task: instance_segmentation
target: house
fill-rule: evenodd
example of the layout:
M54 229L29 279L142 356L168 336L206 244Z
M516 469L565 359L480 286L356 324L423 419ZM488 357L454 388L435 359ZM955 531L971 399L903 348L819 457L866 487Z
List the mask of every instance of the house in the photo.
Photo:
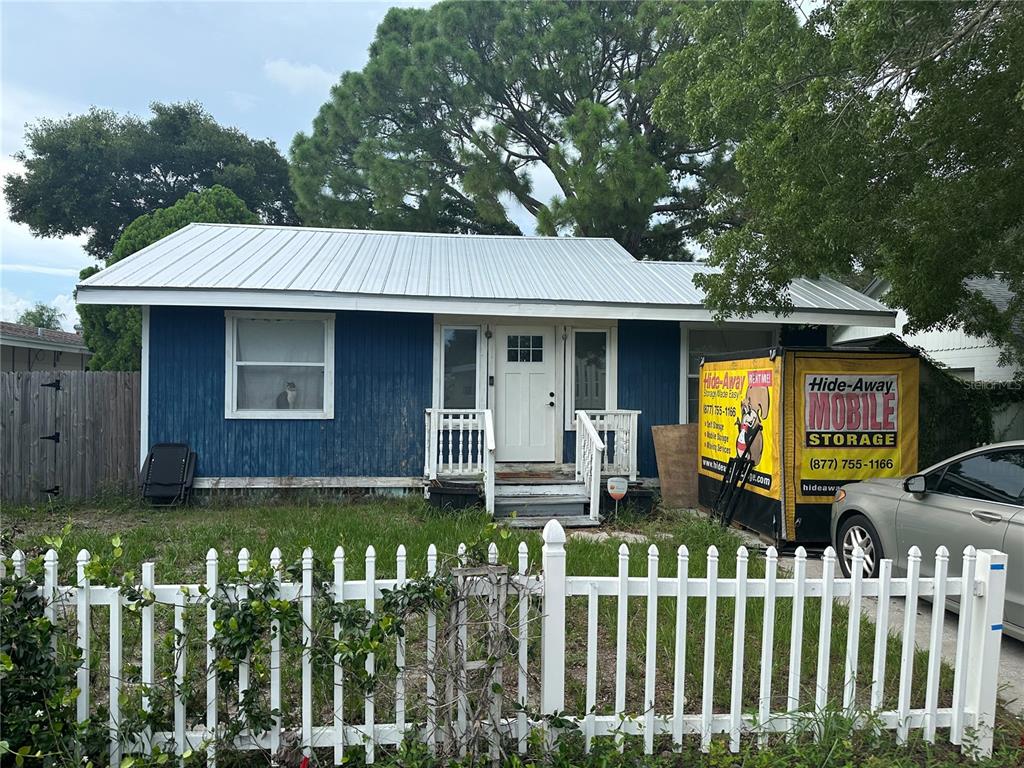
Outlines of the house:
M0 371L11 371L85 370L91 354L80 334L34 327L10 322L0 322Z
M794 311L783 320L766 311L740 321L716 324L692 278L708 268L700 264L639 262L611 239L457 235L194 223L79 284L78 302L142 306L142 450L157 442L189 442L198 453L199 487L313 486L422 488L425 482L479 478L490 509L547 502L593 513L600 476L615 472L652 485L658 483L651 426L696 420L697 373L703 353L765 347L797 336L823 344L831 327L857 325L892 328L895 312L832 279L797 280L791 289Z
M980 388L995 383L1011 382L1022 374L1019 366L1004 363L1001 359L1001 350L990 338L969 335L961 328L927 330L914 333L903 332L908 320L906 313L899 309L896 320L896 332L904 342L925 352L931 360L946 368L953 375ZM995 440L1024 439L1024 403L1009 402L995 409L993 416L993 436ZM965 285L990 300L1000 311L1005 311L1012 296L1008 283L997 275L991 278L970 278ZM833 339L836 344L856 343L878 336L877 329L858 325L836 330ZM865 294L881 302L891 287L886 279L876 278L865 289ZM1017 320L1017 332L1024 336L1024 320Z

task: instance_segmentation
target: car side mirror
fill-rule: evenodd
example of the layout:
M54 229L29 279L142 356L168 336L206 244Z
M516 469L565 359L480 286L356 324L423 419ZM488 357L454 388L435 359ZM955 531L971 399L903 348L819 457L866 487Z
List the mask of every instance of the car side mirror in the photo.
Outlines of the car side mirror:
M904 492L915 494L922 494L926 492L926 479L924 475L916 474L918 475L912 475L906 478L903 483Z

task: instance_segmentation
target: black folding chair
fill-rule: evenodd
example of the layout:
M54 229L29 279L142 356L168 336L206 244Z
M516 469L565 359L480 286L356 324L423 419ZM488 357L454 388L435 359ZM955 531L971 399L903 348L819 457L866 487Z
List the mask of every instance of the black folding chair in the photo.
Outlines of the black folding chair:
M141 490L143 498L156 506L168 506L185 503L189 500L193 484L196 461L196 455L187 444L175 443L160 443L153 446L145 461L141 474Z

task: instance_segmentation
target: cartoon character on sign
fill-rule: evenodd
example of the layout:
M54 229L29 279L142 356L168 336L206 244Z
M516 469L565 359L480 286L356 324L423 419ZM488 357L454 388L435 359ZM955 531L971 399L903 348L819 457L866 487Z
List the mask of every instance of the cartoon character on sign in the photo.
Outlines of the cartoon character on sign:
M767 419L770 408L770 394L768 386L749 386L745 396L741 403L741 418L736 421L738 432L736 444L737 455L742 456L748 449L749 436L757 425L761 425ZM756 467L760 463L764 449L763 428L757 432L749 446L748 456Z

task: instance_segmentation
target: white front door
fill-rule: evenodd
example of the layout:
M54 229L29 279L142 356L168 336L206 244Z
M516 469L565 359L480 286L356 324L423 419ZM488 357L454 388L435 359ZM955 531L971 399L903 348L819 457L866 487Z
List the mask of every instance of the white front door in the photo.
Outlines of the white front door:
M497 461L555 462L554 429L556 410L554 327L521 327L499 327L496 334L495 431Z

